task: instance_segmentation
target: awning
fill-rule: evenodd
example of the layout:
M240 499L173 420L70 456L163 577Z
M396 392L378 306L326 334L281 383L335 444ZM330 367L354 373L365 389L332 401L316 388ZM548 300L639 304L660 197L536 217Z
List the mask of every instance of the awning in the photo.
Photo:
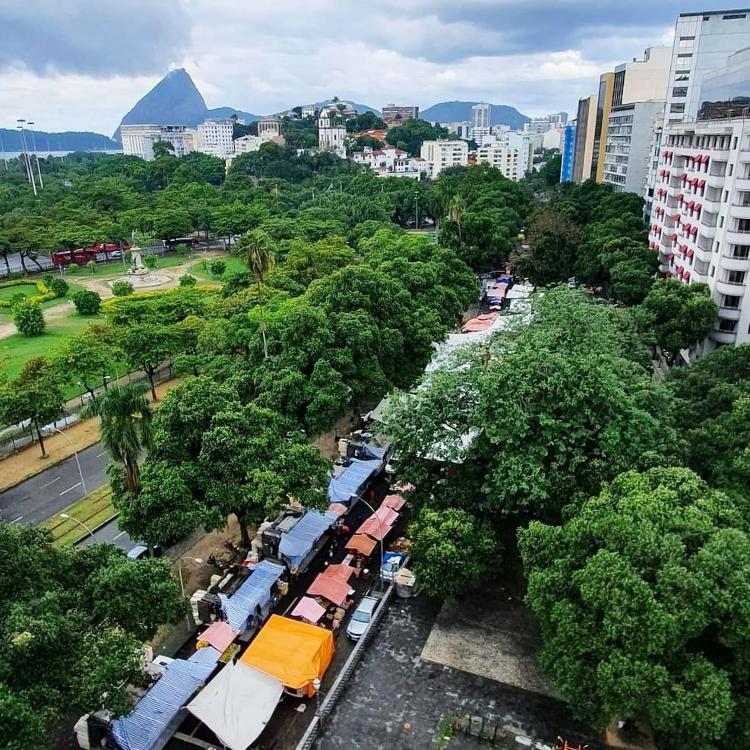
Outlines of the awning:
M299 565L325 531L329 529L332 524L336 519L338 514L330 512L326 512L322 514L315 511L307 511L289 532L282 534L279 546L279 553L292 566Z
M233 629L241 631L247 627L248 618L267 605L272 596L271 591L273 585L285 571L285 566L267 560L263 560L254 566L249 578L244 581L231 597L219 593L223 612L226 620Z
M254 668L239 662L226 665L218 674L187 706L188 711L209 728L224 745L232 750L246 750L260 735L271 718L283 691L283 686L279 679L261 672Z
M322 575L346 582L348 582L355 571L352 566L343 564L332 564L326 568Z
M406 501L400 494L390 494L385 497L381 506L385 506L391 508L396 511L400 511L403 506L405 505Z
M278 615L272 615L241 657L240 662L278 679L286 687L292 690L306 690L309 695L314 695L313 680L322 678L331 661L335 650L332 631Z
M303 596L290 614L294 617L299 617L315 625L323 616L326 610L311 597Z
M362 535L366 534L379 541L383 540L390 532L392 527L383 523L373 516L370 516L357 530L356 535Z
M383 525L393 525L400 515L391 507L381 505L375 512L373 516L379 520Z
M699 179L697 183L697 187L701 188L705 187L706 181L705 179Z
M358 552L366 556L371 555L377 543L376 541L366 535L357 533L353 535L346 545L346 549L350 551Z
M222 621L218 621L213 623L202 633L197 638L198 643L204 643L215 648L222 654L234 640L239 633L239 631L232 629L228 623Z
M348 512L348 507L341 503L336 502L329 505L328 510L330 512L335 513L340 516Z
M328 497L331 502L347 503L363 489L372 475L376 474L382 468L379 461L352 459L351 463L339 476L331 478L328 489Z
M341 606L345 603L351 587L346 582L334 577L319 574L315 579L306 592L310 596L321 596L328 600L334 604Z

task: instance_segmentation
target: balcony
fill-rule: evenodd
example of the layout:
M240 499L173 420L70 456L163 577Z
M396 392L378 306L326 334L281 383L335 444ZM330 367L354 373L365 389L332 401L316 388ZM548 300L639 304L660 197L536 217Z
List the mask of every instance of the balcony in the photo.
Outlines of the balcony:
M708 174L710 175L705 175L701 178L706 180L706 184L711 188L723 188L725 185L727 179L725 175L718 175Z
M730 206L730 216L736 218L750 218L750 204L745 204L735 203Z
M750 271L750 257L744 258L736 257L730 254L723 254L722 256L721 265L722 269L734 271Z
M716 233L716 227L712 225L708 225L702 224L699 229L701 235L705 237L706 239L710 240L714 238Z
M740 307L728 307L721 306L719 309L719 316L724 319L731 320L739 320L741 312Z
M708 334L710 339L717 343L724 344L734 344L736 340L737 335L736 331L732 332L721 331L717 329L715 329Z
M715 284L715 288L719 293L731 296L741 296L744 292L745 286L745 282L738 283L726 281L717 281Z
M750 244L750 231L726 230L725 237L726 241L730 244L746 245Z
M702 204L704 211L708 211L714 214L718 214L721 208L720 198L718 196L715 200L706 197L701 199L700 197L695 199Z
M738 190L750 190L750 176L743 178L738 176L735 180L735 188Z

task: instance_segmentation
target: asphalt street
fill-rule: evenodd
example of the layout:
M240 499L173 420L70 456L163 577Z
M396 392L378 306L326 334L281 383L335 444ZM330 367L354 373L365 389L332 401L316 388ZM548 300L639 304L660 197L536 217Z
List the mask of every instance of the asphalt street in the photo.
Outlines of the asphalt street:
M0 519L16 523L21 522L32 524L39 523L61 512L68 506L85 495L75 458L74 456L49 468L16 486L0 493ZM82 475L88 492L92 491L107 482L106 468L107 457L102 445L98 443L78 453Z
M120 530L116 518L109 522L109 523L94 531L93 535L88 535L79 542L77 546L89 546L95 543L102 543L107 542L126 551L132 549L136 544L125 531Z

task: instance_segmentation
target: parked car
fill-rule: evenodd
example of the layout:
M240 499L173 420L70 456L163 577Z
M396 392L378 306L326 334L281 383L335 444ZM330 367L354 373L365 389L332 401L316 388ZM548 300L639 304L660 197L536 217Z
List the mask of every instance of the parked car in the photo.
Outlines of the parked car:
M127 552L127 557L132 560L137 560L149 557L159 558L163 556L163 550L159 545L152 548L142 544L138 544Z
M364 634L373 618L376 609L380 602L379 599L373 596L364 596L353 613L349 622L346 633L349 638L356 641Z

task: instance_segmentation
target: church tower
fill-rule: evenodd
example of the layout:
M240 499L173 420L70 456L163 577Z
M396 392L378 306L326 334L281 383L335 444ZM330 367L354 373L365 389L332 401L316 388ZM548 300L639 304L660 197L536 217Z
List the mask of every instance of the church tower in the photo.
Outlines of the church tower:
M342 158L346 158L345 140L347 132L340 117L324 108L320 113L318 120L319 138L319 147L321 150L330 151Z

